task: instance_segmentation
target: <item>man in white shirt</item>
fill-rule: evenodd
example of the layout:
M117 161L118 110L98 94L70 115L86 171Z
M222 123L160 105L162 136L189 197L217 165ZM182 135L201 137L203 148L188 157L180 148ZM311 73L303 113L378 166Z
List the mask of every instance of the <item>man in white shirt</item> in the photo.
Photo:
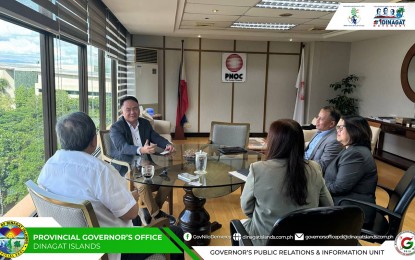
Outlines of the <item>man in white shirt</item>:
M128 162L132 162L135 157L139 159L147 154L154 154L157 146L168 152L172 152L175 150L172 144L167 140L154 131L148 120L139 117L140 113L138 100L132 96L126 96L120 100L120 106L122 111L122 115L119 120L112 125L110 129L110 136L112 141L112 145L110 151L111 156L116 159ZM142 184L137 184L140 198L140 216L142 221L146 224L150 222L152 218L159 219L157 218L165 217L169 219L171 225L175 225L176 219L172 216L160 210L167 197L171 192L172 187L159 187ZM122 176L126 174L126 167L115 165ZM158 191L156 197L149 196L149 188L152 191Z
M342 149L342 145L337 141L337 136L336 127L337 123L340 119L340 114L334 107L330 106L324 106L320 111L317 118L316 127L318 131L313 137L305 149L305 159L309 160L313 160L320 164L324 175L325 170L330 162L336 157Z
M59 119L55 129L62 149L57 151L46 163L42 169L37 181L39 186L53 193L72 198L87 200L91 202L97 217L100 227L133 227L133 219L135 225L141 225L137 217L138 209L137 201L139 197L137 189L131 192L127 189L126 181L118 172L114 167L91 155L96 150L97 144L96 126L90 117L84 113L80 112L76 112ZM149 254L109 254L110 260L135 260L148 258ZM180 237L184 233L177 227L171 227L173 232ZM184 259L183 254L174 254L171 259Z

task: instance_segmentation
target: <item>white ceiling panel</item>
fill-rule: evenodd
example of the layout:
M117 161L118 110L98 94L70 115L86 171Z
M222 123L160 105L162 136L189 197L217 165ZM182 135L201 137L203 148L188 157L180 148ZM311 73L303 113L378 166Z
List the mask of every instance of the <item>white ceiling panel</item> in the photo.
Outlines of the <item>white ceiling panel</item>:
M311 19L292 18L290 17L255 17L247 16L243 16L236 21L238 22L250 22L269 23L285 23L300 24L305 23L311 21Z
M327 15L327 12L309 11L292 10L280 9L255 8L251 8L248 12L245 13L245 15L250 16L277 17L283 14L289 13L293 15L290 17L307 18L319 18L319 17Z
M260 0L217 0L188 0L187 3L191 3L208 4L220 5L239 6L247 6L251 7L256 5Z
M354 41L389 35L391 31L367 31L363 32L357 31L327 31L317 30L327 26L334 12L323 12L259 8L254 6L261 0L131 0L102 0L127 29L132 34L141 34L186 37L197 37L199 34L206 38L219 39L264 40L288 40L291 35L294 41ZM242 29L230 28L231 24L236 21L241 22L276 23L292 23L298 25L288 31ZM347 0L342 2L374 2L381 3L390 1L372 0L359 1ZM280 14L292 13L291 17L281 17ZM216 13L212 13L213 9L220 10Z
M182 20L191 20L195 21L195 20L208 22L211 21L232 21L232 22L238 19L241 16L234 16L228 15L230 16L222 15L205 15L195 14L185 13L183 16Z
M328 26L329 20L317 19L312 19L314 20L310 20L304 23L304 24L308 25L306 24L312 25L325 26L326 28L327 24Z
M242 15L250 9L250 7L227 6L214 5L194 4L187 4L185 8L185 13L203 14L222 15ZM215 12L214 14L213 10L217 10L216 14Z

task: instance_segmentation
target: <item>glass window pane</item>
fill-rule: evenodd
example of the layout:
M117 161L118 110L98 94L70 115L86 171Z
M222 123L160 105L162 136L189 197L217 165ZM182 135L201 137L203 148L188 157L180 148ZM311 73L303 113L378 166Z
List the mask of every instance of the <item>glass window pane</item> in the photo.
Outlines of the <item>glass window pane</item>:
M42 106L42 96L40 46L40 38L38 33L2 20L0 20L0 65L0 217L4 214L27 194L25 183L28 179L36 180L44 163L44 132Z
M79 111L79 84L78 51L78 46L74 44L58 39L54 39L55 51L54 49L55 57L55 74L56 96L56 113L58 118L69 113Z
M89 108L88 112L90 117L92 118L96 126L98 130L100 125L99 108L99 79L98 74L99 76L98 55L98 48L89 45L87 50L88 54L88 104Z
M112 74L111 65L112 61L111 58L110 58L106 56L105 59L105 76L106 80L105 84L106 98L106 128L109 128L112 123L112 94L113 96L112 89Z

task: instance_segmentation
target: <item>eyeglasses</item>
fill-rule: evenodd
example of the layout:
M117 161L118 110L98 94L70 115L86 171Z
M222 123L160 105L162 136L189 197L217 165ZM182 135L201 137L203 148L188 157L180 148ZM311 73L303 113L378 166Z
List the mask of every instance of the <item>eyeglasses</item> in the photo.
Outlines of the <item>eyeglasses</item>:
M337 131L342 131L343 129L344 127L345 129L345 125L337 125L336 128Z

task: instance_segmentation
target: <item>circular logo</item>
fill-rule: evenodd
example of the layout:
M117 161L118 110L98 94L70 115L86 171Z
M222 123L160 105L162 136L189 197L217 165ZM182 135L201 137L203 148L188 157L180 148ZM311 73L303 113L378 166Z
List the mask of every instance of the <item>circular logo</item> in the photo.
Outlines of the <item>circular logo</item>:
M187 232L185 233L184 233L183 237L185 241L189 241L193 238L192 237L191 233Z
M236 54L232 54L228 56L226 60L226 66L228 70L232 72L236 72L240 70L243 66L243 60L240 55Z
M411 231L403 231L399 233L395 239L395 247L397 251L401 254L406 256L413 255L415 252L415 233Z
M241 234L239 233L234 233L232 236L232 237L234 241L238 241L241 240Z
M28 246L28 234L26 230L23 225L18 222L14 221L6 221L1 223L0 224L0 256L7 258L14 258L20 256L25 251Z

